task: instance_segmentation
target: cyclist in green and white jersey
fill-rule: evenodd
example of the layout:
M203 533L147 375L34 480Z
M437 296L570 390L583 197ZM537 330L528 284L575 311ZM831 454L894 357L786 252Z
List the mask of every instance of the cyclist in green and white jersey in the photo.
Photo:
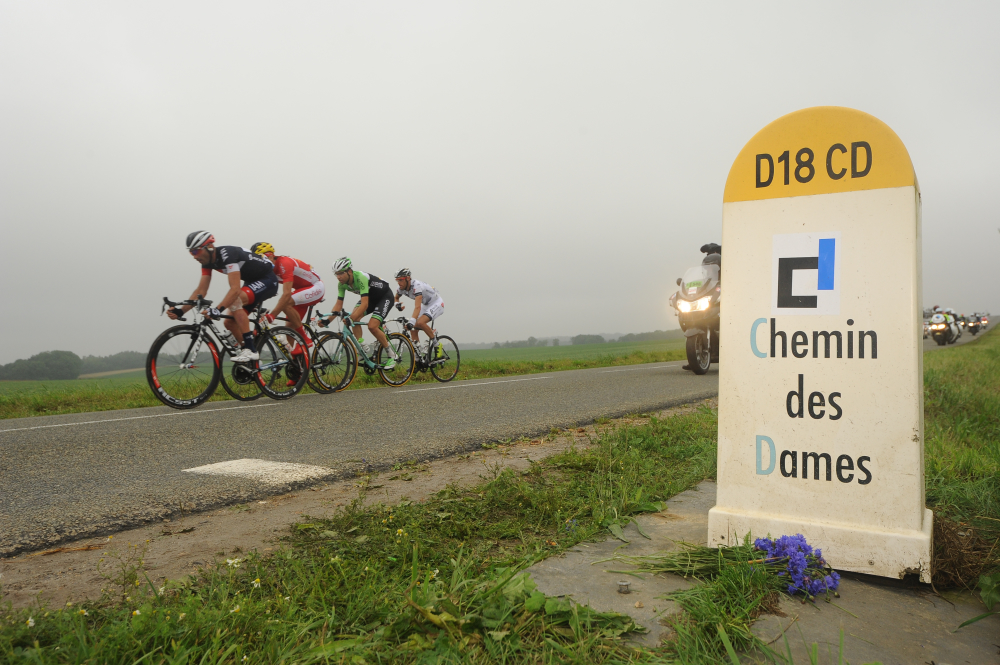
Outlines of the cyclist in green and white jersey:
M349 291L360 296L360 301L351 314L351 319L357 322L366 315L371 315L367 325L369 330L381 346L389 351L390 359L385 366L386 370L393 369L398 358L381 327L394 302L393 294L387 282L371 274L353 269L351 259L347 257L342 257L333 264L333 270L339 283L337 301L333 309L334 314L343 309L345 295ZM363 342L360 325L354 325L354 334L359 342ZM370 356L374 355L374 347L364 346L365 352ZM323 325L328 325L332 317L323 320Z
M402 268L394 275L398 288L395 295L396 306L399 311L403 311L403 304L399 302L402 296L406 296L414 300L414 307L413 316L408 320L414 327L410 332L414 345L424 355L436 336L434 329L429 325L444 313L444 302L437 290L431 286L419 280L413 279L410 268ZM427 346L418 346L418 331L423 331L428 338ZM441 353L439 348L437 354Z

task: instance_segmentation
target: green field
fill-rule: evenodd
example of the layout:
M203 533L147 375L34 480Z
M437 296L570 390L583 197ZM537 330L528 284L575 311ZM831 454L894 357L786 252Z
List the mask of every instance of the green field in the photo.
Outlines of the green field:
M636 352L653 353L683 350L685 342L681 339L658 341L622 343L611 342L603 344L593 344L512 348L489 349L462 351L462 358L472 360L532 361L569 359L576 360L589 360L609 355L622 356Z
M457 379L491 378L554 371L680 360L685 358L682 342L672 340L618 344L614 343L552 347L544 347L467 351L461 352L461 368ZM0 381L0 419L145 407L161 405L148 387L143 370L124 374L88 379L40 381ZM360 370L350 390L386 387L377 376L367 376ZM436 380L428 373L416 373L410 383L432 383ZM220 386L210 401L231 400Z

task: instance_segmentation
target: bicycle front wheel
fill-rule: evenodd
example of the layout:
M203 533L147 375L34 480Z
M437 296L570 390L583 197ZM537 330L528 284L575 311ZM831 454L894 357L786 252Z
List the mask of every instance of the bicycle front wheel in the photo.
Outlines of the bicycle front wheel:
M388 335L389 346L395 351L397 357L393 369L387 369L383 366L390 360L390 355L386 348L380 346L376 356L377 370L383 381L390 386L401 386L406 384L413 374L415 355L415 350L409 338L401 333L392 333Z
M258 368L261 388L265 394L273 399L287 399L300 392L308 377L309 365L305 343L301 336L290 328L276 327L261 333L257 341L257 350L259 355Z
M353 345L344 341L343 334L327 332L318 336L313 353L310 371L310 384L317 392L326 393L338 392L348 387L353 381L357 367L357 355Z
M202 336L200 325L179 325L164 331L153 343L146 360L146 374L148 383L155 396L167 406L177 409L187 409L195 407L208 400L217 388L221 374L219 353L211 339Z
M436 379L441 382L451 381L458 373L460 366L460 354L456 342L448 336L438 335L435 347L431 352L431 358L429 362L431 372Z

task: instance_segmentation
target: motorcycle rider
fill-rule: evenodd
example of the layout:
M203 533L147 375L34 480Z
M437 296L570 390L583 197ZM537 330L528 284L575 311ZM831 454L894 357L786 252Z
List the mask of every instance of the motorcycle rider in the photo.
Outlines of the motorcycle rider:
M716 265L719 267L720 279L719 283L721 287L721 245L716 243L707 243L700 247L700 252L706 254L702 261L702 265ZM681 369L688 370L694 369L689 364L685 364ZM711 361L718 362L717 354Z

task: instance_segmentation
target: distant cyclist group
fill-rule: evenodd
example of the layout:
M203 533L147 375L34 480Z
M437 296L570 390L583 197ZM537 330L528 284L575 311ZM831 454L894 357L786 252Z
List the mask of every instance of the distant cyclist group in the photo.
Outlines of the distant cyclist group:
M173 327L157 338L147 360L147 374L152 390L166 405L185 409L207 400L220 380L228 392L239 399L258 397L262 393L278 399L296 394L306 381L320 392L337 392L352 382L360 356L369 375L378 372L389 385L403 385L417 369L428 369L440 380L450 380L458 371L458 348L450 338L438 335L433 324L444 313L444 302L437 289L413 277L409 267L395 271L396 291L374 274L355 269L350 258L341 256L331 266L338 282L337 301L326 316L312 312L326 298L326 285L311 264L297 258L279 255L269 242L256 242L248 249L235 245L217 245L212 232L201 230L187 235L186 249L201 266L201 278L188 300L175 303L164 297L164 309L171 320L182 320L192 310L201 317L199 324ZM411 317L394 319L410 333L390 333L385 327L392 307L404 310L403 296L415 301ZM226 275L229 290L217 304L206 299L214 271ZM344 332L317 332L311 324L326 328L336 319L343 320ZM347 291L361 298L349 315L343 307ZM365 344L360 321L368 315L367 329L375 341ZM269 310L262 305L277 295L277 300ZM220 332L212 323L222 320L225 330ZM428 340L421 345L418 332L423 332ZM286 326L271 326L280 318Z

